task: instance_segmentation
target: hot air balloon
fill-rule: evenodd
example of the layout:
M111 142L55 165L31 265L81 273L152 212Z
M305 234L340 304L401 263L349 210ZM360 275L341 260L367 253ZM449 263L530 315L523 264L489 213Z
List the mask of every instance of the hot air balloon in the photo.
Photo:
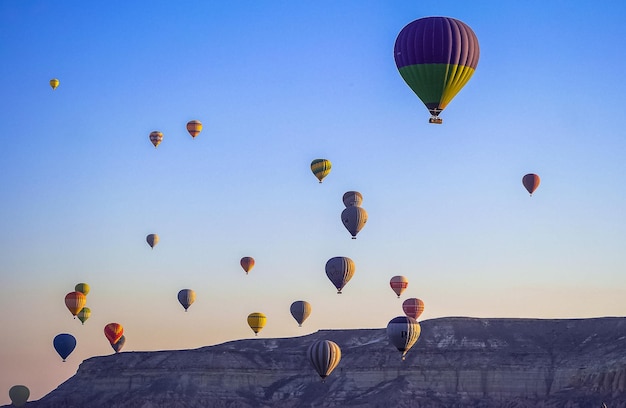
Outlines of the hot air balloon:
M326 159L314 159L311 163L311 170L315 176L319 181L319 183L322 183L323 179L330 173L332 166L331 162Z
M84 322L90 317L91 313L90 309L88 307L84 307L78 312L77 316L78 318L84 326Z
M195 138L202 130L202 124L200 121L196 120L192 120L188 122L186 126L187 130L192 137L193 138Z
M183 289L178 292L178 299L181 304L184 308L186 313L188 311L187 310L190 306L195 300L196 299L196 295L194 291L190 289Z
M150 133L149 138L155 148L161 143L163 138L163 134L161 132L157 131L154 131Z
M54 90L58 87L59 83L59 80L55 78L54 78L50 80L49 83L53 90Z
M27 386L21 385L15 385L10 388L9 392L9 396L12 402L15 407L20 407L25 405L30 395L30 391Z
M318 340L309 346L308 351L308 356L312 365L322 379L323 382L327 376L331 374L333 370L337 367L341 359L341 348L335 343L328 340Z
M474 73L478 63L480 53L478 39L470 27L461 21L447 17L426 17L414 21L405 26L397 36L394 48L395 62L400 74L408 85L422 101L431 114L430 123L442 123L442 119L438 117L441 112L470 79Z
M158 244L159 240L159 236L156 234L149 234L148 236L147 234L146 240L149 246L152 248Z
M240 263L241 266L247 274L253 268L255 264L255 260L251 257L246 256L246 257L241 258Z
M345 207L349 207L354 206L358 207L362 204L363 198L361 193L357 191L349 191L343 194L342 200L344 204Z
M104 328L104 333L106 337L109 341L111 345L116 344L123 334L123 326L118 323L108 323Z
M65 304L68 309L74 317L75 317L86 304L86 297L83 293L76 291L68 293L65 297Z
M353 276L355 271L355 264L349 257L333 257L326 262L325 270L327 275L330 280L337 289L337 293L340 295L343 288Z
M302 326L303 322L308 318L311 313L312 308L308 302L304 301L294 301L290 307L290 311L295 320L298 322L299 326Z
M402 354L402 360L404 360L407 353L419 338L421 331L421 327L415 319L407 316L399 316L390 321L387 326L387 334L390 341Z
M266 323L267 318L264 314L259 312L254 312L256 313L251 313L247 318L247 320L248 324L255 334L256 335L262 330Z
M527 191L529 192L530 196L532 196L533 192L537 189L540 183L540 177L535 174L531 173L523 176L522 182Z
M409 298L404 301L402 305L403 310L406 315L407 316L417 320L424 310L424 302L417 298Z
M72 353L76 346L76 341L75 337L70 334L63 333L56 336L53 341L53 345L55 349L62 359L64 363L67 357Z
M83 293L86 297L87 296L90 290L90 286L86 283L79 283L75 285L75 291Z
M366 210L361 207L351 206L344 209L341 214L341 219L345 227L350 233L352 235L352 239L356 239L356 236L365 225L367 221L368 217Z
M111 344L112 347L115 352L115 353L119 353L123 347L125 343L125 337L123 334L116 343Z
M401 295L407 287L408 285L408 280L406 277L402 276L393 276L390 281L390 286L395 293L396 293L399 299Z

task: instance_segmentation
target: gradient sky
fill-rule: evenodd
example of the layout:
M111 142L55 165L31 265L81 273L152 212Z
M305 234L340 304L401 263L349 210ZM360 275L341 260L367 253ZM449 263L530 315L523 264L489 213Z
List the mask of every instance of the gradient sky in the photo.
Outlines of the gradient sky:
M623 70L626 57L626 3L620 1L428 2L406 1L186 1L8 1L0 1L0 74L2 78L0 136L0 322L3 332L0 354L0 404L9 402L8 389L17 383L29 386L32 400L42 397L74 374L83 359L114 353L103 333L104 324L116 321L125 327L126 351L194 348L254 336L245 319L256 310L269 316L262 338L297 336L328 328L379 328L400 314L403 298L420 297L427 305L422 319L450 316L547 318L578 318L626 315L626 153ZM399 76L392 55L396 35L410 21L435 14L458 18L474 29L482 51L476 74L442 114L442 126L428 124L429 113ZM343 192L360 190L370 220L354 241L340 222ZM356 274L339 296L325 274L324 264L333 256L348 256L356 262ZM87 304L93 315L83 326L66 310L63 299L81 281L92 285ZM66 332L77 337L77 348L64 364L51 346L54 335ZM300 329L291 317L288 305L299 299L310 301L314 312ZM320 186L308 167L314 158L330 158L333 171ZM397 299L387 283L393 275L405 275L411 280L402 300ZM196 290L197 300L185 314L175 296L182 287ZM531 198L521 185L521 177L531 172L541 175L542 184ZM193 118L203 122L205 130L194 140L184 127ZM257 265L247 276L239 266L241 256L254 256ZM165 139L156 150L147 139L152 130L162 130ZM144 238L157 232L162 241L151 251ZM58 77L61 85L53 92L47 81Z

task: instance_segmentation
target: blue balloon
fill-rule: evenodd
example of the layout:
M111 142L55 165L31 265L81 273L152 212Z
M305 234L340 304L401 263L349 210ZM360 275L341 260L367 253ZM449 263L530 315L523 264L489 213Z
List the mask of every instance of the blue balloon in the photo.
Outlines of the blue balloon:
M70 334L63 333L56 336L53 341L54 348L63 360L65 363L65 359L72 353L76 346L76 341L75 337Z

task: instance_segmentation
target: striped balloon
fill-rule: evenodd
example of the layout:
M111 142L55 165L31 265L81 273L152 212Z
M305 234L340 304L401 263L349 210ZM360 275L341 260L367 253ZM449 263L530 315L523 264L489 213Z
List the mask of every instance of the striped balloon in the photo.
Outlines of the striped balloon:
M90 308L86 307L83 307L79 312L77 315L78 318L84 326L85 321L91 316L91 312Z
M368 219L368 215L366 210L361 207L351 206L344 209L341 215L341 219L345 227L350 233L352 235L352 239L356 239L356 236L365 225Z
M408 280L406 277L402 276L393 276L390 281L390 286L395 293L396 293L399 299L401 295L408 286Z
M267 320L266 316L262 313L258 312L250 313L247 319L248 324L255 334L256 336L262 330L265 325Z
M405 359L406 354L417 341L421 333L421 327L415 319L407 316L398 316L390 321L387 326L387 334L390 341L402 354L402 360Z
M353 276L355 272L355 264L352 259L345 257L333 257L327 261L325 268L327 276L336 288L339 295L343 288Z
M417 320L424 310L424 302L417 298L409 298L404 301L402 305L403 310L406 315L407 316Z
M155 148L161 143L163 138L163 134L161 132L157 131L154 131L150 133L149 138Z
M120 339L123 334L123 328L121 324L117 323L108 323L104 328L104 333L107 339L109 340L110 344L115 344Z
M179 301L184 308L186 313L191 304L193 304L196 298L196 295L194 291L190 289L183 289L179 291L177 296Z
M186 126L187 130L192 137L193 138L195 138L202 130L202 124L200 121L196 120L192 120L188 122Z
M290 309L291 314L298 323L301 328L303 323L310 315L312 310L311 306L308 302L304 301L296 301L291 304Z
M86 304L86 297L83 293L76 291L68 293L65 297L65 304L68 309L74 317L75 317Z
M316 159L311 162L311 170L315 176L319 181L319 183L322 183L322 180L330 173L332 166L331 162L326 159Z
M431 114L430 123L441 123L441 119L437 117L441 112L470 79L474 73L477 66L480 54L478 39L470 27L461 21L447 17L426 17L414 21L405 26L397 36L394 48L395 62L400 74L404 80L425 105Z
M337 367L341 359L341 348L335 343L328 340L318 340L309 346L307 354L312 365L322 379L323 381Z

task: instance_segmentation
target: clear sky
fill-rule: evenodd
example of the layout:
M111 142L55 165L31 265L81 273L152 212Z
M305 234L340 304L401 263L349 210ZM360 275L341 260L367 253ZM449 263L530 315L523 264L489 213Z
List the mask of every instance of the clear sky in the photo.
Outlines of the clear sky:
M27 384L36 400L73 375L83 359L114 353L102 331L106 323L117 322L125 326L126 351L194 348L254 336L245 319L250 312L263 312L269 318L260 338L297 336L328 328L380 328L402 313L401 300L415 296L425 301L424 319L448 316L550 318L581 318L626 315L626 130L624 65L626 57L626 3L619 1L449 1L443 2L391 1L92 1L0 1L0 113L0 324L3 330L0 352L0 403L9 403L8 390L14 384ZM399 76L392 56L396 34L410 21L434 14L458 18L471 26L480 41L481 55L475 75L441 115L444 125L429 125L427 110ZM354 241L340 221L343 192L360 190L370 220ZM356 264L356 273L340 296L325 275L324 264L333 256L349 256ZM83 327L65 308L64 297L79 281L91 284L87 304L93 314ZM63 364L51 344L57 333L73 333L78 346ZM314 312L300 329L288 311L294 300L309 300ZM308 167L314 158L331 159L333 171L320 186ZM181 288L195 289L198 298L186 314L175 297ZM541 186L531 198L521 185L521 177L531 172L541 175ZM405 275L411 282L400 300L388 286L392 275ZM203 132L193 140L184 128L192 118L204 122ZM238 264L241 256L254 256L257 265L247 276ZM147 139L153 129L165 134L157 150ZM157 232L162 241L151 251L144 238ZM47 82L56 76L61 83L54 92Z

